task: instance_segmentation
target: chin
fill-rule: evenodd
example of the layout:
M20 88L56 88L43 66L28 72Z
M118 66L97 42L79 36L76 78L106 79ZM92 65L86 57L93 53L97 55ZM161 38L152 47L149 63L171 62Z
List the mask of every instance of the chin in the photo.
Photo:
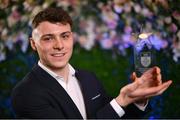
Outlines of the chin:
M57 62L56 64L56 62L52 64L53 67L59 69L65 68L66 67L68 63L64 63L60 62L62 63Z

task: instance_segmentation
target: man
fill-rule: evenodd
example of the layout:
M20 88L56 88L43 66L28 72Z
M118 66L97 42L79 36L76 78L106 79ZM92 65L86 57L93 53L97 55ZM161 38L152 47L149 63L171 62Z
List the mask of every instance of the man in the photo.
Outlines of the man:
M69 60L72 54L73 48L73 42L72 21L69 15L65 11L60 8L48 8L43 11L39 12L35 17L32 23L33 27L32 36L30 39L31 46L33 50L37 51L40 61L39 59L38 65L35 65L32 70L25 77L14 89L12 93L12 104L16 114L18 118L61 118L66 119L71 118L78 119L101 118L138 118L143 116L146 111L146 107L148 103L148 98L154 96L158 95L164 92L169 86L173 82L169 81L162 83L160 71L159 67L154 67L146 72L139 78L136 77L135 73L132 74L132 78L133 82L131 84L127 85L121 89L119 95L115 98L108 97L102 86L94 74L86 71L74 69L69 63Z

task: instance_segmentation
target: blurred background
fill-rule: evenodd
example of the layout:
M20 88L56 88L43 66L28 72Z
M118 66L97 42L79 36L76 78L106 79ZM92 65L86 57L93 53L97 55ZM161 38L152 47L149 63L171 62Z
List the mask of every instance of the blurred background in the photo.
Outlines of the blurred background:
M36 13L48 7L61 7L70 13L74 22L74 27L73 27L75 43L74 48L74 52L70 63L76 68L86 69L95 72L103 84L108 93L112 96L118 95L120 88L128 83L131 74L134 70L133 59L133 47L136 42L137 36L140 32L141 27L144 31L153 33L151 40L153 45L156 50L156 57L157 65L162 69L163 80L173 79L173 83L169 89L163 94L151 99L152 110L145 118L151 119L168 118L180 118L180 37L180 0L0 0L0 118L14 118L14 114L10 102L10 95L13 88L17 82L22 80L25 75L38 60L37 54L33 52L30 47L28 39L31 34L31 25L32 19Z

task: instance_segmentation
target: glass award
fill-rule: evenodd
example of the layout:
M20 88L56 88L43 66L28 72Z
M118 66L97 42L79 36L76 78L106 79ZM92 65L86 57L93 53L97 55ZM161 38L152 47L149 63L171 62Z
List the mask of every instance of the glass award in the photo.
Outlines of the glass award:
M152 33L142 33L138 35L137 41L135 45L134 46L134 64L136 75L139 77L146 71L150 68L154 66L155 66L155 50L149 38L151 37Z

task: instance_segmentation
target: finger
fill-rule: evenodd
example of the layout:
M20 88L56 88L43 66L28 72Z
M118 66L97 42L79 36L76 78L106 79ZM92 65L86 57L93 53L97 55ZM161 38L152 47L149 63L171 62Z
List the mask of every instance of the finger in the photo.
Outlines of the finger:
M154 68L152 75L153 75L153 79L156 79L154 80L158 79L158 76L161 75L161 71L159 67L156 66L152 68Z
M162 77L160 73L157 77L157 86L162 84Z
M159 95L163 93L163 92L170 86L166 87L160 90L160 91L155 94L149 95L145 97L147 98ZM170 84L172 84L171 82Z
M163 93L170 85L171 84L172 84L172 80L170 84L169 82L169 86L167 87L166 87L157 93L157 95L159 95Z
M129 94L130 97L135 97L148 96L152 96L157 94L165 89L166 90L172 82L173 81L168 81L159 86L149 88L145 89L140 89L130 93Z
M147 70L144 74L152 74L156 75L161 73L161 71L159 67L155 66L156 67L153 67Z
M150 92L147 94L147 96L155 96L155 95L160 95L161 93L164 92L164 90L166 90L170 85L172 83L172 81L168 81L157 87L156 87L156 89L153 90L153 87L150 93ZM155 88L155 87L154 88Z
M151 68L149 69L145 72L142 74L141 78L144 79L155 79L157 75L155 72L154 74L155 68Z
M147 78L148 78L153 80L153 83L152 81L151 86L157 86L162 84L161 75L161 71L159 67L156 66L151 69L153 69L153 73L150 73L145 76L147 80ZM148 75L149 75L149 76L148 77ZM152 76L151 77L151 75L152 75Z
M154 67L154 71L156 74L160 74L161 72L160 68L156 66Z
M172 82L173 81L168 81L166 82L161 85L156 87L152 87L152 88L148 90L150 91L147 91L146 95L148 96L152 96L159 95L160 92L161 94L161 91L165 90L169 87Z
M147 86L145 85L149 84L153 82L153 80L150 76L146 75L146 76L141 77L135 80L138 81L139 85Z
M153 74L151 73L148 73L144 74L140 77L143 79L152 79L153 78Z
M159 75L153 75L151 86L158 86L162 84L161 74L157 74Z
M146 72L145 70L144 74L150 74L148 73L152 74L155 70L155 67L151 67L153 68L149 68Z
M135 81L137 77L135 72L134 71L131 75L131 77L130 77L133 82Z

